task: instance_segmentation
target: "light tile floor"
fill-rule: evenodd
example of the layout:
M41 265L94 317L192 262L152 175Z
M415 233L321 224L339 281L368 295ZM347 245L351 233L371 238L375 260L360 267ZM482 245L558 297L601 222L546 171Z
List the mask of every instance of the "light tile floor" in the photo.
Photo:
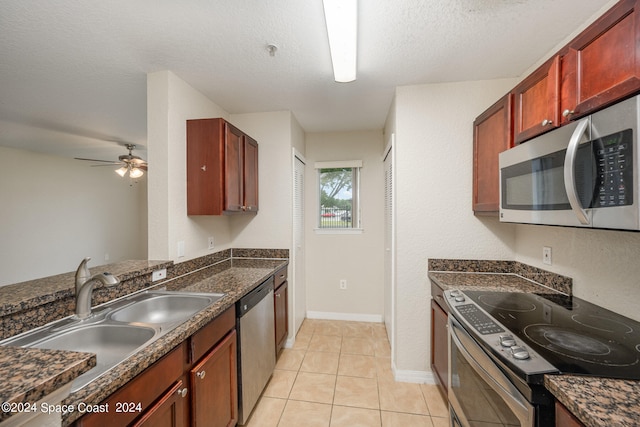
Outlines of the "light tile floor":
M277 362L276 369L248 423L247 427L415 427L448 427L448 409L436 385L404 383L394 381L390 365L390 349L384 324L305 319L297 336L294 348L283 350Z

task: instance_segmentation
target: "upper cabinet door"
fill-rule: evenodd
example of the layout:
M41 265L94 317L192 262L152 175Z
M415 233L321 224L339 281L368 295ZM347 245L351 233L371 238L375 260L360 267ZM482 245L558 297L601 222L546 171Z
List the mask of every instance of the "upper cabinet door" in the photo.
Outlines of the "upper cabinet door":
M515 108L514 121L515 143L518 144L559 126L560 110L559 100L560 92L560 56L554 56L514 88L514 100Z
M243 204L247 212L257 212L258 208L258 142L245 134L243 143L244 151L244 192L243 190L244 199Z
M640 90L640 20L638 14L639 0L623 0L616 5L590 26L569 44L567 52L563 60L563 72L565 76L563 84L562 107L563 115L569 118L576 118L606 106Z
M244 142L243 138L244 134L238 129L229 123L225 123L225 211L230 212L242 212L244 207L244 195L243 191L244 171L244 162L243 158Z
M476 214L486 214L497 215L499 210L499 153L513 147L513 139L512 124L513 120L512 111L512 94L507 94L478 117L474 122L473 181L473 209Z

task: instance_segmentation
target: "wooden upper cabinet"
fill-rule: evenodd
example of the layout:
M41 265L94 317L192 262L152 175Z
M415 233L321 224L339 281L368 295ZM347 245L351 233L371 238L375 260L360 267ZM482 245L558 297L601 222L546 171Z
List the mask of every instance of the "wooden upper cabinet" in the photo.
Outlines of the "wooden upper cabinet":
M244 142L244 191L243 195L244 199L244 205L247 212L257 212L258 208L258 143L253 139L245 135Z
M558 55L549 60L514 88L514 102L515 106L514 123L515 143L518 144L554 128L560 125L560 86L561 82L560 71L560 56Z
M499 153L513 147L513 135L512 124L513 120L512 107L512 94L507 94L478 117L474 122L473 182L473 209L476 214L497 214L499 210L499 170L498 157Z
M563 61L562 112L569 118L576 118L604 107L627 96L634 94L640 90L640 18L639 14L640 0L622 0L584 31L567 46Z
M220 118L208 119L187 120L187 215L218 215L236 213L256 213L258 209L258 143L233 125Z

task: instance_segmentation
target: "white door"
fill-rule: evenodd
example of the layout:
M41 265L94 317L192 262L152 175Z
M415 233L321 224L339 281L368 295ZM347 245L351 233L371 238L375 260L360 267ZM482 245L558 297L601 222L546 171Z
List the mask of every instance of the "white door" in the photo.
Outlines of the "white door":
M385 176L384 183L384 218L385 222L384 231L385 236L384 283L384 320L391 349L392 358L394 358L395 338L394 328L395 318L395 234L394 211L394 149L393 145L394 141L393 133L385 151L384 164L384 172Z
M294 175L293 179L294 183L293 220L293 255L292 253L294 283L292 295L293 305L293 334L289 336L294 337L301 325L306 315L305 253L304 212L304 190L305 162L303 157L294 150Z

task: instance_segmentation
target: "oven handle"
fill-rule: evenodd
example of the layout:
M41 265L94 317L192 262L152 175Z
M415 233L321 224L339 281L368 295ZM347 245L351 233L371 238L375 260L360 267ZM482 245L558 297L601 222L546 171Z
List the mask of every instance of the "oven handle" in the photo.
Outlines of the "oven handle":
M469 364L496 393L504 400L508 407L512 410L523 426L528 426L533 427L534 423L534 412L533 408L521 394L484 351L463 328L461 324L451 315L448 318L449 324L450 336L457 349L461 352ZM460 341L465 340L465 345Z
M589 123L588 117L579 122L571 137L566 153L564 165L564 182L567 195L572 210L581 224L588 225L590 221L586 212L581 205L578 196L575 180L575 162L579 145L580 145L580 140L587 130Z

